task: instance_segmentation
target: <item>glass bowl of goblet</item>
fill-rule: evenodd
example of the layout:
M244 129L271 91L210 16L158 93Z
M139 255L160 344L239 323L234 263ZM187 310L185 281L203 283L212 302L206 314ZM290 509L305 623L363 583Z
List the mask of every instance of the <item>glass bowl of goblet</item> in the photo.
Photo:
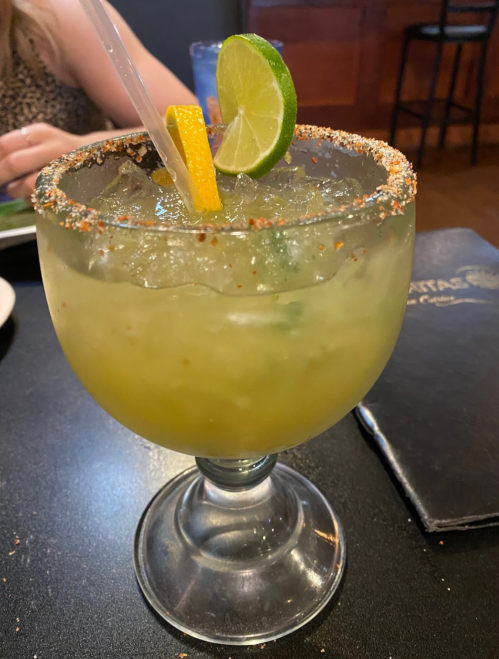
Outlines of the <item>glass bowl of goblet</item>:
M98 211L90 203L115 179L124 163L132 160L147 175L162 166L146 134L135 134L82 149L58 160L43 171L37 183L37 236L44 284L50 312L62 348L81 383L107 412L136 434L168 448L195 456L198 465L180 474L157 493L142 516L135 540L135 569L141 589L151 606L173 626L198 638L224 644L256 644L278 638L306 624L328 604L340 581L345 565L345 540L339 519L328 501L309 480L276 460L276 454L315 437L346 415L375 383L393 349L402 323L410 278L413 248L415 178L406 158L386 144L337 131L298 125L288 157L279 170L301 167L320 186L355 179L359 192L352 198L339 193L326 212L221 223L173 223L163 216L141 212L135 215ZM223 126L208 129L213 152L221 140Z

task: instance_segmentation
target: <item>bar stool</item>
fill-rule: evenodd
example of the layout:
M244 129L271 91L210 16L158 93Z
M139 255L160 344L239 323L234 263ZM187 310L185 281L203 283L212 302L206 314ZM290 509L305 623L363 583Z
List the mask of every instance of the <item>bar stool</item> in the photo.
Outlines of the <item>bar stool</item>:
M492 0L459 4L450 0L442 0L439 23L411 25L405 29L401 59L397 82L395 102L393 109L390 132L390 143L394 146L399 112L404 112L421 120L421 135L416 160L416 169L421 166L424 150L427 130L432 118L432 112L435 100L444 102L444 117L439 121L441 125L439 147L444 148L448 125L472 121L473 127L473 134L471 152L471 164L476 164L481 106L483 97L484 71L488 46L499 8L499 0ZM437 49L431 78L429 94L426 100L424 112L416 112L413 103L400 101L409 46L412 40L436 42ZM480 43L481 47L474 107L470 108L453 101L463 45L468 43ZM446 43L454 44L456 49L449 89L446 99L434 99L443 48ZM464 25L450 23L448 19L451 13L479 14L484 22ZM461 117L451 117L451 111L454 107L461 112Z

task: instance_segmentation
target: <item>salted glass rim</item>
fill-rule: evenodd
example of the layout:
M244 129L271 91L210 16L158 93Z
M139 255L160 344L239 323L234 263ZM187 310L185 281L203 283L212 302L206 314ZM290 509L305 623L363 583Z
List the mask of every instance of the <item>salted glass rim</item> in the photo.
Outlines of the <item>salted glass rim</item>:
M312 225L333 220L350 220L354 218L358 224L367 224L373 221L382 221L388 216L403 214L406 205L413 201L416 193L417 180L411 164L403 154L383 141L364 137L348 132L307 125L296 125L293 141L295 147L301 142L315 141L317 148L325 141L339 149L369 156L387 173L387 180L370 193L358 198L334 211L307 215L292 220L259 218L251 219L247 222L216 224L202 222L187 224L170 223L163 219L156 221L145 221L130 215L118 215L106 214L69 198L58 186L65 174L77 171L85 166L102 164L105 158L113 154L125 153L138 163L152 146L146 132L137 132L94 143L74 151L52 162L42 170L38 178L32 199L36 210L40 213L50 211L58 215L66 214L64 226L88 231L94 226L105 226L146 230L150 232L189 233L222 233L239 234L279 227L284 228ZM207 126L209 137L223 133L225 126Z

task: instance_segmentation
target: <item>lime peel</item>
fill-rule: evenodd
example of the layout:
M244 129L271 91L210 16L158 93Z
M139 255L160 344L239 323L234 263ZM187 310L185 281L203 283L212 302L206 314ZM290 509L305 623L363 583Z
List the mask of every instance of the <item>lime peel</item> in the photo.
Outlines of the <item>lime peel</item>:
M293 138L297 114L297 99L291 75L277 50L264 39L254 34L232 35L222 45L217 64L217 86L222 119L227 126L223 140L214 159L215 168L226 174L244 173L254 178L258 178L269 172L285 155Z

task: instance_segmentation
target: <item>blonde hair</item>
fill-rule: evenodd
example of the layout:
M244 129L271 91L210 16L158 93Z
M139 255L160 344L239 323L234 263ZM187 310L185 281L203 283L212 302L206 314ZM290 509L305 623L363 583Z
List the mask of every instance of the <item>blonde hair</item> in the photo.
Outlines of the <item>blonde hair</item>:
M51 56L57 56L58 50L53 34L50 28L50 15L47 10L43 10L28 0L0 0L0 75L9 76L12 71L12 57L14 50L27 63L36 75L41 74L40 60L33 44L43 44L48 50Z

